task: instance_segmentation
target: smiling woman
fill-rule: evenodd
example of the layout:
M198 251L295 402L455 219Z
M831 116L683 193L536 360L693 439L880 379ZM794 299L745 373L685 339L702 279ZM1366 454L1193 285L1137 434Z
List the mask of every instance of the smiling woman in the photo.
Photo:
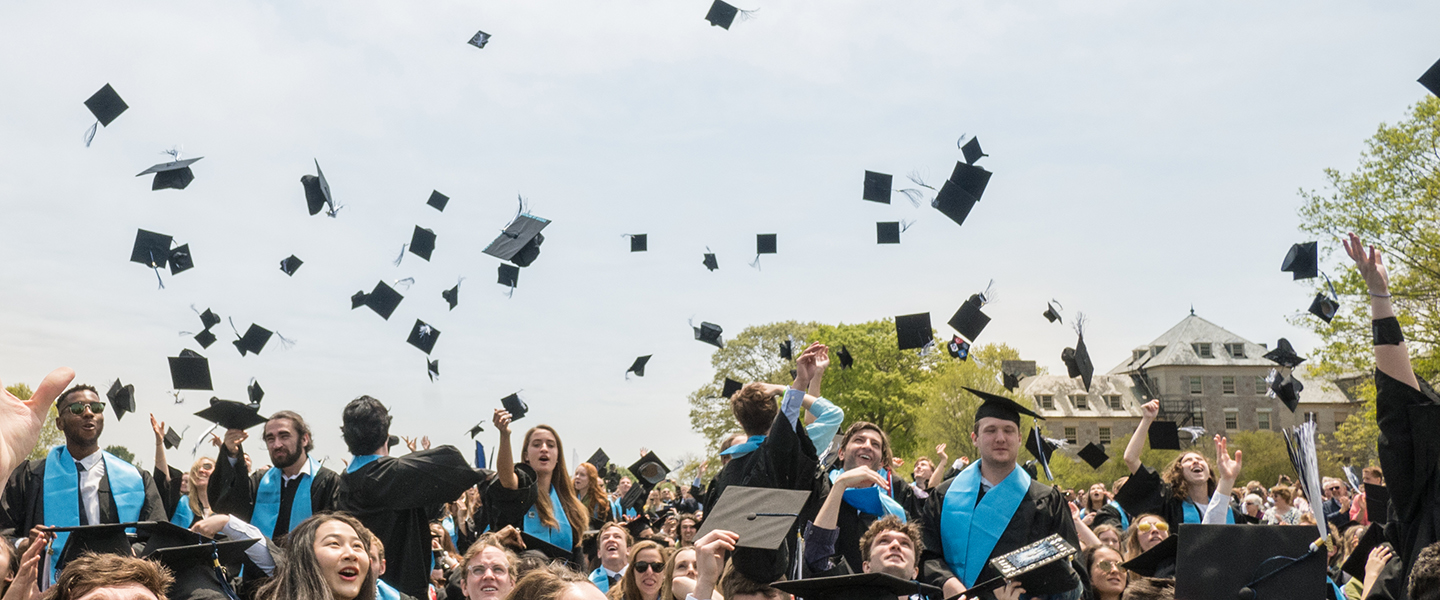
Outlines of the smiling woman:
M343 514L325 514L311 517L303 521L288 534L289 555L282 561L278 561L276 575L259 590L256 598L264 600L374 600L376 596L376 573L371 567L369 554L371 534L358 520Z
M628 564L620 584L610 590L606 596L612 600L657 600L660 596L667 558L665 549L655 542L649 541L642 541L631 547Z

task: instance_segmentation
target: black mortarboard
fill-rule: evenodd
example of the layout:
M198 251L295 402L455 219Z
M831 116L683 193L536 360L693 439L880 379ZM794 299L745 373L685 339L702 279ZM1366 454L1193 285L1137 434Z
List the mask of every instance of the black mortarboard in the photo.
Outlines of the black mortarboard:
M787 339L779 344L779 357L784 360L793 360L793 344L791 340Z
M1323 291L1316 295L1309 308L1308 311L1328 323L1331 321L1338 310L1339 306L1338 302L1327 296Z
M228 429L244 430L265 423L268 419L258 413L258 409L251 405L235 401L221 399L212 397L210 401L210 406L194 415Z
M303 261L293 254L280 262L280 270L288 276L293 276L293 275L303 263Z
M899 244L901 230L899 222L877 222L877 244Z
M892 175L865 170L863 200L889 204L891 199L893 180Z
M778 548L791 530L810 494L810 490L791 490L730 485L723 490L714 507L707 507L704 523L696 535L697 539L712 530L726 530L738 534L737 547L773 550Z
M932 202L932 206L951 219L959 225L962 225L979 199L968 193L952 182L946 180Z
M652 450L629 467L629 471L648 487L652 487L663 481L670 470L658 457Z
M560 547L547 541L530 534L522 531L521 536L527 550L538 551L550 560L560 560L568 562L572 560L573 554L572 550Z
M1363 485L1365 493L1366 514L1369 521L1383 524L1388 522L1388 511L1390 498L1387 486L1367 483Z
M127 530L134 527L136 523L121 523L49 528L50 532L68 534L63 542L64 547L56 558L56 567L61 567L86 552L130 556L134 556Z
M1170 421L1153 421L1149 427L1147 435L1151 449L1170 450L1181 450L1177 423Z
M854 360L847 347L842 345L837 353L837 357L840 362L841 369L848 369L853 366Z
M1052 534L1042 539L987 561L989 565L999 571L1001 575L978 583L961 593L966 597L979 598L981 593L1002 587L1006 580L1014 580L1031 590L1074 579L1068 558L1077 552L1076 548L1058 534Z
M984 314L981 309L984 303L982 295L974 294L967 299L947 323L972 344L990 321L990 317Z
M431 382L433 380L440 375L439 360L427 360L426 362L427 366L427 375Z
M193 257L188 248L188 243L177 247L171 250L168 256L169 267L172 275L176 275L194 267Z
M1290 248L1282 263L1281 272L1292 272L1294 280L1307 279L1318 276L1318 242L1294 243Z
M744 384L741 382L727 377L724 382L722 390L722 397L729 398L735 393L742 389Z
M458 291L459 283L457 285L447 290L442 291L442 297L448 304L451 311L458 305Z
M139 263L151 268L164 268L167 263L173 238L170 236L145 230L139 229L133 246L130 261Z
M757 254L777 254L777 234L757 234Z
M129 107L115 91L109 83L108 83L84 102L85 106L90 110L102 126L107 126Z
M208 359L188 349L182 351L179 357L168 357L169 366L172 379L172 387L177 390L213 390L210 371L208 365Z
M973 165L981 158L987 156L982 150L977 136L962 145L961 149L967 163Z
M171 449L178 448L182 440L182 436L172 428L167 428L167 431L163 437L163 443L166 448Z
M1019 375L1012 373L1002 373L1002 383L1007 391L1012 391L1019 385Z
M398 445L401 441L399 437L393 434L390 434L387 439L387 448L392 448Z
M221 317L208 309L199 315L205 330L207 330L221 322Z
M1008 420L1019 424L1021 414L1030 416L1036 419L1044 420L1045 419L1033 411L1009 398L971 388L965 386L965 389L980 398L983 403L977 408L975 418L977 422L982 418L992 417Z
M229 583L221 582L214 565L217 558L221 565L242 565L246 560L246 550L259 540L252 538L191 545L160 548L146 554L147 559L157 561L167 567L175 579L167 592L171 598L224 598Z
M651 523L648 517L641 515L636 518L626 523L625 526L630 533L632 537L638 540L642 535L645 529L651 527ZM631 492L627 492L626 499L622 499L622 506L628 509L636 506L626 505L628 504L624 501L632 496L636 496L643 498L645 493L644 489L639 486L635 486L631 488Z
M143 549L139 552L139 556L147 557L160 549L205 543L206 545L213 539L168 521L145 521L133 524L138 531L143 531L148 534Z
M407 339L407 343L412 345L429 355L433 349L438 338L441 332L421 320L417 319Z
M1440 96L1440 61L1436 61L1417 81L1420 83L1433 94Z
M1043 315L1051 324L1058 320L1064 323L1058 309L1054 303L1047 303L1047 307L1043 314Z
M428 229L422 228L417 225L414 229L409 247L409 251L426 260L429 261L435 246L436 235L432 230Z
M1273 370L1267 378L1269 386L1270 395L1282 401L1292 413L1297 410L1299 401L1299 392L1304 390L1303 384L1289 375L1281 373L1277 370Z
M468 42L470 44L478 48L483 48L485 47L492 35L482 31L478 31Z
M1130 560L1122 563L1124 567L1146 577L1156 577L1159 569L1163 566L1174 563L1179 545L1179 536L1173 532L1149 550L1142 553Z
M955 334L950 342L947 343L947 351L952 357L961 360L967 360L970 350L971 344L963 339L959 336Z
M138 174L137 177L153 173L155 176L152 183L152 190L169 189L185 189L195 178L189 166L204 157L197 157L191 159L179 160L155 165Z
M362 305L367 306L383 318L387 320L392 315L399 303L403 300L403 296L383 281L379 281L371 293L367 294L361 292L352 297L352 310Z
M1086 390L1090 389L1094 371L1094 367L1089 355L1083 336L1078 339L1074 352L1074 357L1073 359Z
M1293 368L1304 362L1306 359L1297 355L1294 351L1290 343L1284 338L1280 338L1277 343L1276 348L1262 356L1287 368Z
M929 312L895 317L895 323L898 346L900 350L916 348L921 348L933 342L933 332L931 326Z
M485 431L484 428L484 421L475 425L470 428L468 432L470 438L473 439L479 434ZM484 467L483 463L481 466Z
M1103 447L1093 442L1090 442L1076 454L1094 469L1099 469L1110 457L1105 451Z
M509 413L512 421L518 420L524 417L528 412L528 405L519 397L518 392L505 397L501 399L503 409Z
M251 382L247 387L247 396L251 405L258 406L264 398L264 391L257 379L256 381Z
M1180 525L1175 598L1320 598L1325 596L1327 562L1324 551L1309 553L1310 544L1317 539L1315 528L1272 525L1186 525Z
M718 262L714 253L705 253L702 263L708 270L713 271L718 269Z
M434 208L439 211L443 211L448 203L449 197L435 190L430 196L426 204Z
M504 263L500 263L498 271L498 278L497 282L502 285L508 286L513 288L518 286L518 277L520 273L519 267Z
M953 183L974 198L977 202L982 198L992 174L983 168L958 161L949 181Z
M739 11L739 9L721 0L715 0L704 18L714 26L718 26L727 30L733 22Z
M627 374L633 372L638 376L643 377L646 364L651 357L651 355L645 355L636 358L630 367L626 372Z
M808 578L792 581L777 581L770 586L808 600L893 600L897 597L911 597L917 594L924 598L938 599L944 597L940 588L878 572L868 572L837 576Z
M315 163L317 175L305 175L300 179L305 192L308 212L312 216L318 214L323 207L328 204L332 207L330 215L334 216L334 205L330 188L326 179L318 163L318 159L315 159Z
M522 214L509 224L505 230L484 249L483 253L511 262L520 267L529 266L538 255L540 246L543 242L544 237L540 233L551 221L527 214Z
M135 405L134 388L133 384L127 385L123 385L121 380L117 379L112 385L107 393L107 397L116 416L117 420L123 420L123 414L129 412L133 413L135 409Z
M607 465L609 465L609 458L602 448L597 450L585 461L595 467L599 472L603 473Z
M1357 544L1343 564L1342 571L1361 581L1364 581L1366 567L1370 553L1373 549L1386 541L1383 529L1383 523L1373 522L1367 525Z
M645 252L648 248L647 242L648 238L647 234L633 234L629 236L630 238L630 252Z
M1045 439L1040 433L1038 428L1032 428L1030 432L1026 437L1025 447L1035 458L1041 460L1045 463L1049 463L1059 446L1049 440ZM1042 454L1042 442L1043 444L1043 457Z
M723 330L719 325L703 321L699 327L693 327L695 339L714 346L724 349Z
M251 354L259 355L273 334L270 330L252 323L242 337L232 342L243 356Z

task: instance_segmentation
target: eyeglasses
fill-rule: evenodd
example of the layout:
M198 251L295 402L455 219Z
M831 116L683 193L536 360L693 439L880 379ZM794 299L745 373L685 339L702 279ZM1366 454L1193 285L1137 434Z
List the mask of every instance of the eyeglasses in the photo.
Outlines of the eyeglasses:
M478 565L467 568L468 575L472 577L483 577L488 573L492 573L498 576L507 574L509 569L506 565Z
M664 562L656 562L638 561L638 560L633 564L633 568L637 573L642 572L653 572L658 573L664 570Z
M95 401L96 402L76 402L66 406L66 410L75 415L81 415L87 407L90 412L97 415L102 415L106 405L104 402Z
M1111 560L1101 560L1094 565L1102 571L1107 573L1114 570L1123 570L1121 564Z
M1151 523L1147 522L1148 523L1141 523L1136 525L1136 527L1141 533L1149 532L1152 528L1161 531L1168 532L1169 528L1168 524L1164 522Z

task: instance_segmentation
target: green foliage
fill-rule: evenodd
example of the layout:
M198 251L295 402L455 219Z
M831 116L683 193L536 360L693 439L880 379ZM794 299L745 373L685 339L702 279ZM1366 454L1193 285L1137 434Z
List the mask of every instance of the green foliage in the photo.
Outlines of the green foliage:
M26 457L30 460L43 459L51 448L64 443L64 436L55 425L56 409L53 404L44 422L36 445ZM27 400L33 395L33 391L26 383L17 383L4 388L22 401Z
M935 458L934 449L940 443L947 444L946 453L951 461L963 455L974 459L977 455L971 437L974 421L974 414L980 403L979 398L962 388L967 387L1002 395L1009 395L999 383L1001 361L1018 359L1018 351L1002 344L973 347L967 361L950 360L948 355L933 373L931 384L931 395L919 410L919 426L923 443L917 454ZM1019 404L1034 408L1029 399L1010 394ZM1029 430L1029 423L1021 423L1025 431Z
M787 384L794 380L789 375L791 366L778 357L779 344L792 336L797 340L808 339L819 324L789 321L749 327L726 342L725 348L714 351L711 362L716 371L712 382L692 392L689 396L691 428L706 438L707 456L715 457L720 443L726 436L740 431L729 408L728 399L720 397L726 377L743 382L758 381L779 384ZM836 363L826 377L827 385L833 373L839 370ZM718 459L714 459L710 472L718 472Z
M1346 419L1327 442L1324 455L1332 456L1338 463L1355 465L1359 468L1378 464L1377 446L1379 435L1379 428L1376 419L1376 391L1373 378L1363 378L1352 392L1364 400L1360 410Z
M114 455L117 457L130 463L138 468L140 465L136 460L134 453L124 446L114 445L103 448L104 451Z

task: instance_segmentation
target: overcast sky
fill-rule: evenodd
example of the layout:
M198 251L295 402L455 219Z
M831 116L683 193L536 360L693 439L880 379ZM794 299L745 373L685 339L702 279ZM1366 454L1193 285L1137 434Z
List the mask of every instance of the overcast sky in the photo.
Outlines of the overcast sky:
M712 379L710 346L694 341L686 319L716 322L733 335L750 325L790 319L853 323L929 310L941 338L952 334L944 322L966 297L996 280L983 342L1005 342L1055 372L1075 332L1039 316L1050 298L1089 318L1086 340L1098 368L1105 371L1182 319L1190 310L1254 342L1287 337L1306 355L1316 340L1285 318L1308 307L1312 291L1277 268L1297 232L1298 190L1324 187L1323 168L1352 169L1379 123L1398 121L1426 91L1414 81L1440 54L1433 32L1440 6L1432 2L899 2L746 0L759 12L726 31L703 21L709 0L462 2L37 2L0 2L0 196L5 228L0 237L0 381L34 383L61 364L102 390L118 377L136 386L140 413L108 423L104 443L122 443L151 464L150 410L189 435L171 463L185 465L210 392L185 392L182 406L172 402L166 357L199 345L179 332L200 329L192 305L233 319L242 333L252 321L297 341L289 350L273 339L260 356L240 357L227 322L207 351L219 397L239 400L252 376L267 390L264 411L299 410L317 430L317 457L346 458L338 433L340 408L366 393L392 406L395 432L467 447L466 430L519 389L533 411L518 427L549 422L582 459L600 445L622 461L645 445L670 461L703 448L688 424L686 394ZM937 187L953 168L961 134L979 135L995 177L963 227L898 195L889 206L860 200L864 170L920 174ZM516 212L518 194L550 224L539 260L524 270L512 299L495 283L497 260L480 252ZM169 234L190 246L197 266L157 287L155 274L127 259L138 228ZM189 189L150 191L150 177L134 177L174 147L199 160ZM391 320L349 306L351 293L410 276L416 280ZM94 120L81 102L108 82L132 107L85 146L81 137ZM318 158L342 209L338 219L307 215L300 176L313 172ZM417 317L439 328L440 381L427 380L424 354L404 342ZM417 224L438 233L433 259L393 261ZM916 220L897 246L876 246L874 222ZM779 253L751 269L756 233L778 233ZM632 359L653 353L645 378L624 378ZM460 304L450 311L439 293L462 277ZM630 254L626 233L649 233L649 252ZM432 189L452 197L443 214L424 204ZM291 253L306 261L292 278L277 267ZM495 36L483 50L465 43L478 29ZM710 273L700 263L706 247L718 254L720 269Z

